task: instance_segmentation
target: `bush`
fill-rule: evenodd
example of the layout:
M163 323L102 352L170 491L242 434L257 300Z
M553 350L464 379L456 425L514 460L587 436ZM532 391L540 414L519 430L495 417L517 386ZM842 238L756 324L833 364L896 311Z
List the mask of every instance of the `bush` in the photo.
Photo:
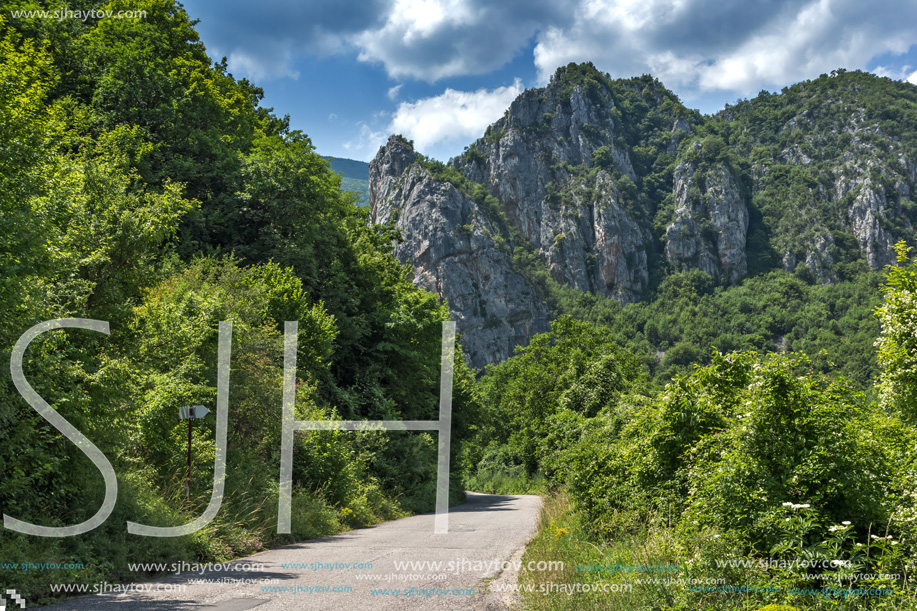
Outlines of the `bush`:
M876 310L883 330L877 342L878 356L882 371L879 383L880 394L884 403L912 421L917 421L917 357L917 329L914 324L915 300L917 293L917 261L913 260L907 265L909 249L903 242L896 244L898 265L888 267L887 284L883 287L886 302Z
M542 470L541 459L546 455L542 446L553 428L550 418L565 411L591 416L614 405L621 393L643 383L646 376L641 364L613 341L608 330L563 316L552 322L552 332L536 335L527 347L519 349L518 355L490 369L477 388L478 404L488 407L478 431L478 443L482 448L492 444L508 446L503 454L507 466L522 465L530 476ZM478 454L474 463L465 467L473 473L481 458Z
M903 493L902 468L909 463L905 458L915 440L914 431L896 419L888 417L844 381L811 373L811 363L803 356L775 356L755 362L746 383L737 392L737 400L723 427L702 438L685 453L685 480L690 487L684 521L687 527L714 526L724 531L737 533L761 553L769 552L782 538L786 517L783 505L812 506L812 519L820 525L806 536L810 543L822 540L828 526L851 520L864 536L869 529L885 528L894 510L893 500Z
M672 382L654 399L633 398L620 400L615 407L590 420L562 412L549 420L553 429L544 439L545 452L556 452L554 458L541 458L549 473L568 484L571 495L595 534L602 537L628 529L628 517L649 515L668 522L674 519L687 532L708 528L735 536L747 549L769 554L785 538L786 506L809 506L812 525L801 541L803 547L824 541L829 527L850 520L862 540L870 530L890 528L895 535L907 532L917 504L906 483L915 465L910 450L917 440L914 429L882 411L844 381L814 373L811 362L803 355L762 357L748 352L715 357L711 365Z

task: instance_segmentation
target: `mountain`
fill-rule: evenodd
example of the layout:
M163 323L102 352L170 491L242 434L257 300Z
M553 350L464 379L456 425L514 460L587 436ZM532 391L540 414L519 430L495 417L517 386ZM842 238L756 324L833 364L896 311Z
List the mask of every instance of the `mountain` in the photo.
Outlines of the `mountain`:
M369 168L366 162L342 158L336 158L328 156L324 158L329 161L331 169L342 176L342 189L346 191L351 191L356 193L359 199L361 205L365 206L369 203L368 186L368 180Z
M711 117L683 107L676 96L651 76L614 80L587 64L560 67L546 88L524 91L495 123L461 155L443 164L422 157L401 137L391 137L370 165L370 204L374 223L394 223L404 238L395 248L396 256L414 268L414 281L447 299L475 367L505 359L557 314L557 290L571 290L624 304L654 299L669 277L698 270L726 292L749 278L780 271L812 286L851 282L894 261L893 243L913 237L917 208L910 198L917 184L917 87L866 73L839 71L728 107Z

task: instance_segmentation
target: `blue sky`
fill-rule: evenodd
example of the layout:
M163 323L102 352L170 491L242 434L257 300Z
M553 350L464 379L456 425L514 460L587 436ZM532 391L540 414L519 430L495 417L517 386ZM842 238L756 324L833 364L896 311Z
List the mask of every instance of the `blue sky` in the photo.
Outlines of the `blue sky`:
M213 59L227 56L232 74L252 81L265 89L264 104L290 116L292 126L308 134L321 154L369 161L390 133L403 133L422 153L443 160L459 153L499 116L523 89L544 86L557 67L572 61L590 61L614 78L653 73L688 106L709 113L766 89L772 91L838 68L861 69L917 84L917 0L897 0L568 0L265 0L261 2L188 0L184 3Z

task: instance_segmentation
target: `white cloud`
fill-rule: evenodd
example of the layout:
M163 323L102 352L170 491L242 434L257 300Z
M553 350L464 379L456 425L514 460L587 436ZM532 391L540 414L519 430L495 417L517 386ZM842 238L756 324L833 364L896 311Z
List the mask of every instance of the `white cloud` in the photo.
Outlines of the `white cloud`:
M458 141L466 144L482 135L488 125L500 118L511 103L524 90L520 80L516 79L513 85L489 90L482 89L470 92L447 89L441 95L412 102L401 102L388 127L389 133L398 133L413 141L420 153L429 154L432 149Z
M259 4L255 9L248 0L225 0L218 3L207 0L184 0L183 5L191 17L200 20L197 29L206 43L211 56L217 58L227 56L232 73L258 82L279 78L295 78L299 75L294 66L299 59L305 56L325 56L354 51L349 41L353 35L379 27L388 8L383 0L336 0L332 2L307 2L292 0L273 0Z
M228 0L218 5L200 0L185 0L190 15L202 18L198 27L214 56L228 55L231 71L260 83L275 78L297 78L296 65L305 58L336 54L380 65L394 80L418 79L428 81L487 73L501 69L534 43L533 59L541 83L545 83L556 68L569 62L590 61L616 78L651 73L689 102L751 95L764 88L773 90L838 68L863 69L882 62L891 77L914 80L912 69L904 70L904 55L917 41L917 0L575 0L336 0L332 2L273 0L254 12L244 0ZM403 91L398 84L387 91L390 100L398 100Z
M359 50L358 60L381 63L392 78L414 78L432 82L449 77L485 73L498 69L511 60L532 38L540 28L568 23L576 0L396 0L391 6L381 27L369 28L347 39Z
M910 83L917 85L917 71L915 71L909 75L906 80Z
M839 67L850 68L864 68L868 59L887 52L904 53L914 40L914 23L896 24L890 19L873 19L874 6L867 3L855 5L834 0L820 0L804 8L787 20L771 24L734 50L718 58L710 65L698 69L700 88L731 90L743 93L754 93L763 84L776 85L807 79Z
M541 81L545 83L557 67L572 61L593 61L599 69L610 72L614 78L650 73L689 99L714 91L751 95L763 88L780 87L839 68L864 69L875 56L904 54L917 40L917 2L841 0L811 0L803 3L786 0L759 3L734 0L582 0L571 26L546 28L539 34L534 56Z
M413 39L429 37L445 26L460 26L473 24L475 20L470 4L462 0L396 0L384 29L390 29L403 33L405 43L410 44Z
M563 27L569 23L577 0L336 0L332 2L304 2L300 0L272 0L253 9L251 3L244 0L226 0L218 4L201 0L185 0L184 4L191 15L202 20L198 27L204 39L216 57L227 55L236 74L259 80L295 76L295 63L305 57L341 54L358 57L362 61L381 64L389 75L395 78L414 78L432 82L445 77L487 73L503 66L531 41L536 32L548 26Z
M895 80L899 80L913 82L911 79L913 79L917 76L917 72L913 72L913 67L909 65L905 65L898 67L893 67L882 65L876 67L871 71L878 76L885 77Z

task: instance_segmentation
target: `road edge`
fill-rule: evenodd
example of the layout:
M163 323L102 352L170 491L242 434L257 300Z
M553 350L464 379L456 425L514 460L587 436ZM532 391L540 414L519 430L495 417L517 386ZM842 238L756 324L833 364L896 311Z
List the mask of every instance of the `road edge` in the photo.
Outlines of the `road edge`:
M538 533L541 520L540 516L543 509L543 495L534 495L539 497L539 516L526 542L514 552L509 561L509 568L505 569L494 579L487 583L483 609L487 611L509 611L517 608L521 601L518 591L512 591L511 585L515 585L518 581L519 570L513 567L521 566L521 562L528 545ZM501 587L499 592L492 591L495 585Z

